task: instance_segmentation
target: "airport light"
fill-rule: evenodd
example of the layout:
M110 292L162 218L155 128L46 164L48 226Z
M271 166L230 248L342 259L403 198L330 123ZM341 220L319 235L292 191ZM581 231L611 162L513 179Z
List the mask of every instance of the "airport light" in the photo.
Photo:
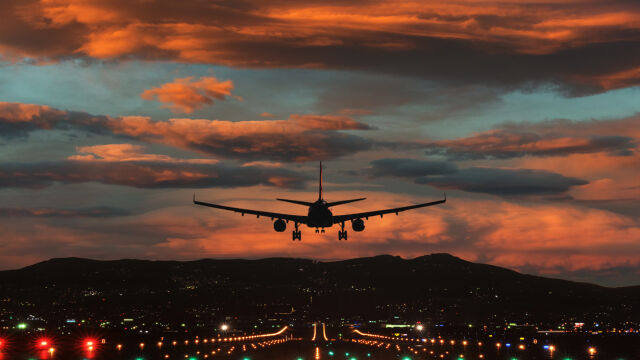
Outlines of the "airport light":
M590 356L594 356L597 352L595 347L589 347L588 350L588 352Z
M422 331L424 330L424 326L422 324L418 324L417 326L416 324L416 330L418 331Z
M1 351L5 344L5 340L2 338L0 338L0 351Z
M51 345L51 341L47 338L43 338L45 337L38 339L36 343L36 346L41 349L48 349Z
M25 323L20 323L16 325L17 329L23 330L27 328L27 324Z
M229 329L229 325L225 324L222 324L220 328L223 331L227 331Z

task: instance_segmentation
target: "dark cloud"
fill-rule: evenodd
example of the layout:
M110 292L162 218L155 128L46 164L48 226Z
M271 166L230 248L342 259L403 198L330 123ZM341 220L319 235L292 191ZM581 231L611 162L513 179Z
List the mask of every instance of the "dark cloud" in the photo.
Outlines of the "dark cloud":
M36 189L46 187L56 183L68 184L92 182L141 188L198 188L219 187L228 188L261 185L275 186L286 188L303 188L306 182L306 178L294 172L285 169L256 166L236 166L220 164L197 164L181 163L135 162L81 161L67 160L61 161L30 163L6 163L0 164L0 188L5 187L32 188Z
M423 176L448 174L458 172L457 166L451 162L410 159L396 158L386 158L372 161L369 175L376 177L386 176L415 178Z
M126 216L132 214L124 209L108 207L96 207L71 209L49 208L11 208L5 207L0 209L0 217L19 217L52 218L100 218Z
M546 171L525 169L505 169L472 167L461 169L454 173L438 176L428 176L417 178L415 183L428 184L443 189L455 189L470 192L485 193L505 196L559 194L567 192L572 186L585 185L588 181L570 177L566 177L560 174Z
M459 169L455 164L437 161L406 159L379 159L371 162L371 168L364 170L365 173L375 176L381 176L413 178L416 183L431 185L441 189L453 189L465 191L505 196L549 195L566 193L572 186L585 185L588 181L570 177L566 177L560 174L546 171L525 169L506 169L473 167Z
M573 122L565 120L555 120L537 124L505 124L496 129L474 134L467 137L450 140L444 140L427 143L426 155L441 155L453 160L502 159L506 159L527 156L563 156L575 154L603 153L613 156L631 156L638 145L638 140L633 133L628 131L629 126L638 126L640 118L636 117L622 119L581 122Z

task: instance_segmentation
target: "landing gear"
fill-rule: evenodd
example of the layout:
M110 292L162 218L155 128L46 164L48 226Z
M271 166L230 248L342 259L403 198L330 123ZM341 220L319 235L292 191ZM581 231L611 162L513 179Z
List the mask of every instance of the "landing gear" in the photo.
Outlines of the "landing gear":
M295 230L293 230L292 235L292 241L299 240L297 241L301 241L301 232L298 228L298 224L296 221L295 226Z
M346 242L347 238L347 232L344 228L344 222L342 222L341 225L341 229L338 233L338 240L342 240L343 238Z

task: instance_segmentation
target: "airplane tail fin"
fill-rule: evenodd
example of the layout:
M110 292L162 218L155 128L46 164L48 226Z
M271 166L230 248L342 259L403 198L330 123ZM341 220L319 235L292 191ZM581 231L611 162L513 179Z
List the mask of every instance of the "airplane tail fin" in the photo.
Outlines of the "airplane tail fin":
M292 203L300 205L309 206L313 205L313 203L309 202L301 201L297 200L285 199L281 198L277 198L276 200L286 202Z
M327 206L331 207L332 206L340 205L354 202L364 200L367 198L359 198L357 199L344 200L340 201L332 202L327 203Z
M319 171L319 196L318 200L322 200L323 199L323 195L322 178L322 163L320 160Z

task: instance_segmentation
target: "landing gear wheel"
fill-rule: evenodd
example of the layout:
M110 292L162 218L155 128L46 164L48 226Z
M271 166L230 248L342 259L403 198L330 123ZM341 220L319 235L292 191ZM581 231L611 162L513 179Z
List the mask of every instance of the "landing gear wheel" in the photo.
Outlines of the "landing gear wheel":
M292 241L299 240L297 241L301 241L301 231L297 230L294 230L292 233Z
M338 240L340 240L344 239L346 242L347 238L347 231L345 230L341 230L340 232L339 230L338 236Z

